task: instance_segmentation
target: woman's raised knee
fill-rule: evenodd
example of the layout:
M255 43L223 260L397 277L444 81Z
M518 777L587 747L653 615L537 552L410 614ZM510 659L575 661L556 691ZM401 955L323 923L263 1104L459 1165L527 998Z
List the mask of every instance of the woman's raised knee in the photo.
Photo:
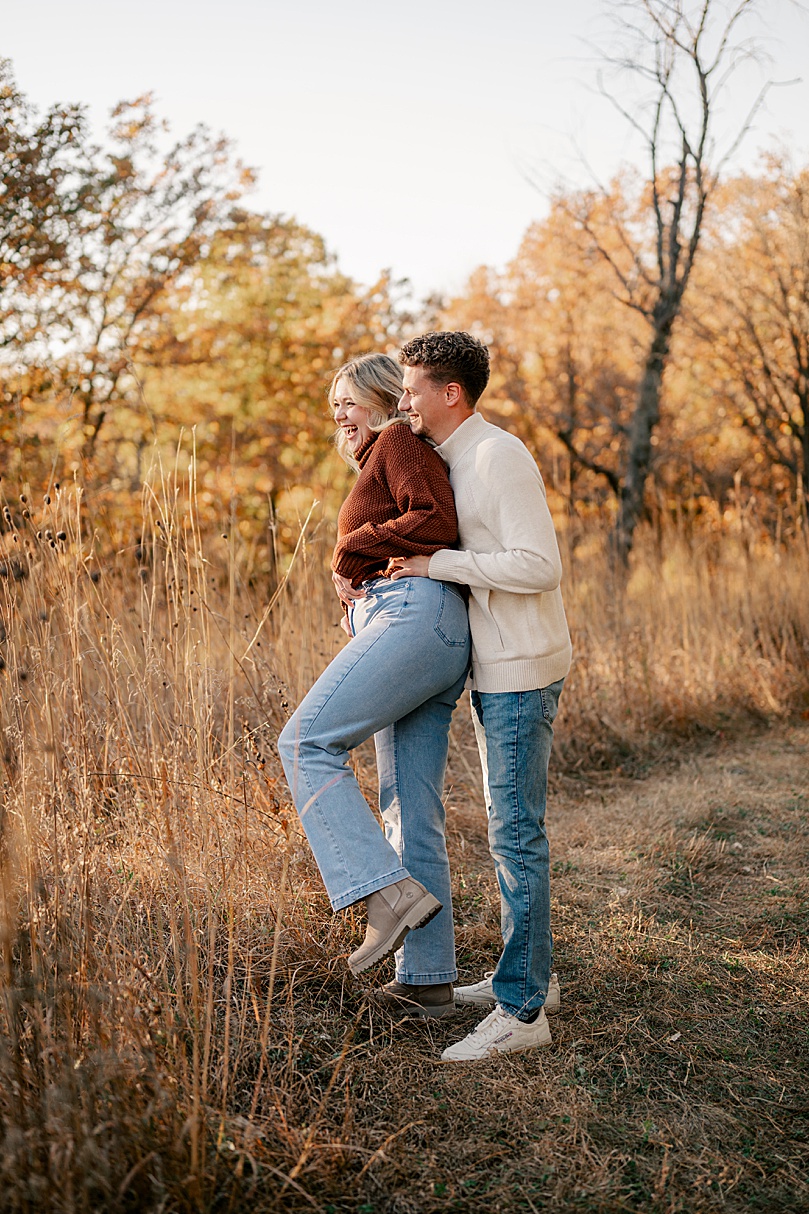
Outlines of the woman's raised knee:
M304 728L296 712L285 725L278 738L278 750L285 769L290 771L307 760L319 761L323 756L330 756L332 752L330 740L319 735L313 730Z
M279 754L285 770L289 765L293 765L299 752L299 734L300 726L294 714L284 727L278 737L277 744Z

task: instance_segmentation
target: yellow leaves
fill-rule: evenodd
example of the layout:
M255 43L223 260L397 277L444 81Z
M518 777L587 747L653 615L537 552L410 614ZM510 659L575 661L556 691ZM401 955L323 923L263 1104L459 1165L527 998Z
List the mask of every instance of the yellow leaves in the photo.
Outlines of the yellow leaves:
M798 351L804 349L803 368L809 360L809 169L795 170L781 158L770 158L764 174L730 180L715 196L702 254L688 287L685 312L675 328L663 388L661 420L653 435L653 473L658 487L697 504L703 492L725 493L738 467L752 468L754 483L795 501L795 468L802 468L798 437L807 423L798 402L806 399L805 369L802 389ZM501 274L482 266L470 277L463 295L451 301L439 323L485 334L493 353L493 376L483 404L542 453L547 466L569 468L569 450L576 451L569 491L582 510L588 497L598 502L605 483L591 469L621 470L649 330L646 318L621 302L615 270L625 274L640 303L644 301L643 278L656 257L647 208L651 195L643 196L634 177L621 177L605 192L558 193L546 218L528 227L516 257ZM549 434L560 436L563 450L548 449Z

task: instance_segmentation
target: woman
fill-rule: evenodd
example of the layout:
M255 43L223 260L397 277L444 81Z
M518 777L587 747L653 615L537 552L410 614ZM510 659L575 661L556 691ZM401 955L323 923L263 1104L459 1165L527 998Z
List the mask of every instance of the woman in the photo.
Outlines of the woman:
M415 1008L417 1014L441 1015L452 1010L452 983L456 977L449 872L444 835L443 781L447 752L425 765L422 757L424 737L448 736L451 715L464 684L469 660L469 633L465 602L456 586L424 578L387 579L386 574L391 558L430 553L457 544L457 521L447 470L439 456L396 413L402 389L401 369L390 357L373 353L348 362L336 372L329 392L339 452L360 473L339 514L332 575L346 609L346 626L352 639L318 679L280 735L279 749L292 795L335 911L365 900L368 920L365 941L348 959L355 975L397 949L397 982L387 988L394 996L418 987L433 988ZM348 764L349 751L374 734L385 832L380 829Z

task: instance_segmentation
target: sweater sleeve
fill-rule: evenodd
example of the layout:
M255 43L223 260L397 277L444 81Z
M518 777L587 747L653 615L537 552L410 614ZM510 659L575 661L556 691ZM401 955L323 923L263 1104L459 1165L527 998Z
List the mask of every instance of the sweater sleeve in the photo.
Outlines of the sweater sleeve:
M402 427L394 425L380 435L380 472L384 476L398 512L397 516L384 522L368 522L340 537L335 548L332 569L353 579L360 564L357 557L386 559L395 555L429 554L457 540L457 521L452 491L445 465L435 451Z
M485 552L442 550L431 556L428 573L431 578L519 594L532 594L554 590L560 584L562 569L557 540L541 477L535 462L527 450L499 450L483 443L476 453L476 466L470 472L468 487L475 512L481 524L494 538L500 550Z

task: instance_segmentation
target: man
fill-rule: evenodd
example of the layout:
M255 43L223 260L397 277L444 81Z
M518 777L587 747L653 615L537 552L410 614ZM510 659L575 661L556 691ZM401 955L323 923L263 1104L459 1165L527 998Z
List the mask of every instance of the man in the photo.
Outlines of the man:
M459 523L460 550L440 550L431 557L396 558L390 577L424 576L468 586L472 647L473 719L480 752L489 825L489 841L500 891L503 950L492 978L455 991L455 1002L493 1005L493 1009L468 1037L444 1050L443 1061L466 1061L547 1044L551 1039L544 1008L551 984L552 948L548 843L544 826L548 764L560 692L571 661L571 647L560 590L561 561L542 479L533 458L520 440L485 421L475 410L489 377L489 351L479 340L463 332L431 332L405 344L398 357L404 369L404 392L400 405L414 432L430 439L449 466Z

